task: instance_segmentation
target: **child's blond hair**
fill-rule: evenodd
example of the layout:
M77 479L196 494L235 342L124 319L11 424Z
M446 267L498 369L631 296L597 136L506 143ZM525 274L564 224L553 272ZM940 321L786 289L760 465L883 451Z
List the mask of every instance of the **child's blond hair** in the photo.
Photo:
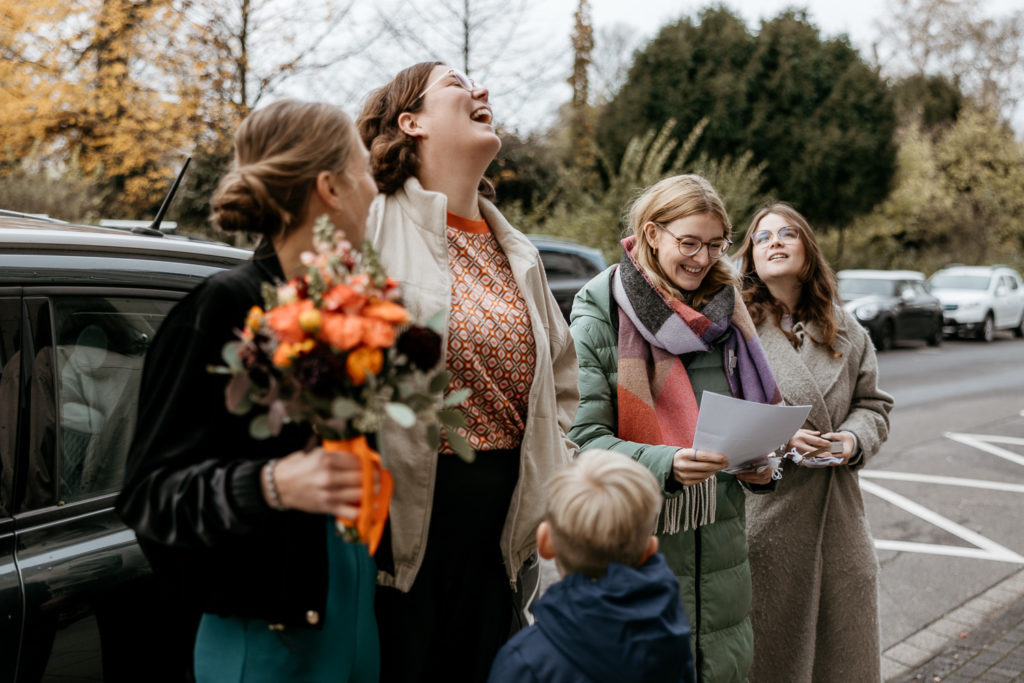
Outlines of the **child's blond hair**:
M593 578L603 577L611 561L635 567L642 560L650 537L654 532L662 501L662 493L652 473L626 455L605 450L591 449L580 454L575 461L555 475L548 483L549 495L545 516L551 530L551 538L557 565L565 574L578 572Z

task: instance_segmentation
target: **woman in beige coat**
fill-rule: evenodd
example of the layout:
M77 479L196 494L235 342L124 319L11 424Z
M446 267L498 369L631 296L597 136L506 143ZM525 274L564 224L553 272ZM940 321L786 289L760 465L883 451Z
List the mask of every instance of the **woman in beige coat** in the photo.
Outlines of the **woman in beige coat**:
M750 680L795 683L818 681L881 681L876 558L863 507L856 471L878 451L887 436L892 397L877 386L877 360L867 333L854 318L837 305L835 276L822 255L807 220L786 203L774 203L760 210L753 219L741 250L744 297L787 405L812 405L807 421L785 447L794 457L783 459L782 477L773 496L747 496L747 524L753 587L754 662ZM829 443L840 443L841 452L829 454ZM825 447L823 454L803 457Z
M390 82L370 94L358 122L381 194L371 208L367 232L389 274L402 283L403 303L415 320L443 313L442 360L452 376L448 392L466 388L472 393L461 406L467 422L457 435L448 433L439 450L418 429L384 429L380 439L381 453L396 482L387 531L375 559L379 570L376 609L382 653L381 683L417 683L421 681L484 682L499 648L518 625L519 579L528 569L544 507L544 482L568 462L576 449L566 436L578 407L577 364L573 339L548 286L538 251L487 199L494 191L482 176L502 144L494 129L488 91L455 69L437 62L425 62L400 71ZM451 442L460 435L476 453L472 464L457 456Z

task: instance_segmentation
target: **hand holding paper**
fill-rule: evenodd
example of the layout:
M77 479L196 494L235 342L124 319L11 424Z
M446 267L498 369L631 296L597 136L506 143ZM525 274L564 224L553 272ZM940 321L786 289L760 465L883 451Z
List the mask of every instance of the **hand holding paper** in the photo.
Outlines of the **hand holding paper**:
M779 445L787 442L805 421L812 406L787 406L756 403L705 391L702 395L693 447L725 455L729 459L730 470L741 469L748 464L775 450Z

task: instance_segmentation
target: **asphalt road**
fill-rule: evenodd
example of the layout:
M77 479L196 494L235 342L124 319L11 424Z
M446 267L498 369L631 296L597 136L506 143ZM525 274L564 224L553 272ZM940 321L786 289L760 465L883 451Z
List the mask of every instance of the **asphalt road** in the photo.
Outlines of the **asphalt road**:
M879 354L881 386L895 396L891 436L880 452L861 473L865 504L880 563L882 642L884 650L1024 567L1024 341L1001 333L992 344L947 340L940 348L907 345Z

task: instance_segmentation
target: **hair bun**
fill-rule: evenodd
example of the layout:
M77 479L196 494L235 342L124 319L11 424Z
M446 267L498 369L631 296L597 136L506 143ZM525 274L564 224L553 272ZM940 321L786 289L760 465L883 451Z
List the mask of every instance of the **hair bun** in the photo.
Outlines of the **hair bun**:
M211 203L211 222L217 227L226 231L239 231L270 235L277 233L287 220L286 214L272 198L259 173L247 166L235 169L226 174L219 184Z

